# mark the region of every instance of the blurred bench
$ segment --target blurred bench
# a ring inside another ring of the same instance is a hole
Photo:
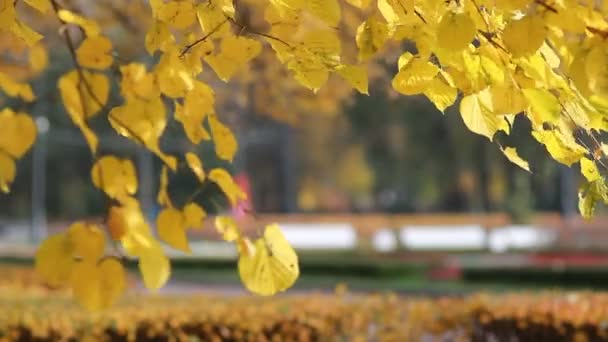
[[[444,225],[440,226],[434,225],[420,225],[416,226],[408,226],[401,229],[399,235],[400,241],[407,250],[439,250],[443,251],[464,250],[482,250],[486,248],[486,230],[481,225]]]
[[[279,225],[285,237],[295,249],[318,250],[354,250],[357,246],[357,234],[354,228],[349,223],[321,223],[317,224],[307,223],[281,223],[280,221]]]

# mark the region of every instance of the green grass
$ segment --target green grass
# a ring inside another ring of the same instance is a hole
[[[464,269],[462,280],[448,281],[438,281],[427,278],[428,265],[399,261],[363,255],[343,253],[311,253],[300,256],[300,276],[294,288],[301,290],[314,289],[333,290],[337,284],[344,283],[352,290],[373,292],[382,291],[391,291],[435,295],[450,294],[457,295],[480,291],[499,292],[517,290],[529,290],[553,288],[584,289],[608,289],[608,268],[566,269],[557,271],[546,268],[520,268],[516,269],[492,268],[474,268]],[[229,285],[240,286],[236,260],[214,259],[179,259],[172,262],[172,281],[209,285]],[[0,262],[28,266],[32,266],[32,260],[27,258],[1,258]],[[128,261],[127,266],[131,272],[137,272],[137,264],[133,261]]]

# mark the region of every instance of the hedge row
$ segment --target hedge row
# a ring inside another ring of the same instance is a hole
[[[78,307],[66,292],[49,290],[38,284],[36,278],[28,271],[17,269],[0,269],[0,341],[256,341],[412,341],[431,340],[456,341],[608,341],[608,293],[592,292],[550,292],[499,294],[477,294],[465,297],[423,298],[409,298],[388,293],[368,295],[349,293],[340,287],[335,293],[301,293],[265,298],[251,296],[199,295],[129,295],[109,311],[91,315]]]

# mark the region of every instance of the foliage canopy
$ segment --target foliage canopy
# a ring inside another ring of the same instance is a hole
[[[120,258],[137,257],[144,282],[149,289],[160,289],[170,276],[170,264],[161,242],[184,252],[190,252],[186,231],[200,227],[207,211],[195,202],[196,194],[184,205],[174,206],[168,191],[171,176],[181,167],[189,168],[202,187],[211,182],[217,184],[234,207],[246,197],[227,170],[220,167],[206,170],[198,154],[171,155],[163,151],[159,142],[171,120],[179,122],[192,145],[213,144],[218,159],[231,163],[239,147],[232,130],[215,111],[217,84],[202,79],[212,73],[225,83],[234,80],[245,68],[272,52],[275,65],[281,65],[303,87],[316,94],[335,74],[358,92],[368,94],[368,72],[373,58],[394,50],[402,51],[391,86],[402,95],[424,94],[442,113],[458,102],[460,114],[468,129],[496,143],[508,159],[529,172],[531,168],[514,147],[501,144],[500,137],[509,134],[516,115],[525,116],[531,123],[531,135],[545,147],[553,159],[568,166],[579,163],[586,181],[579,190],[581,215],[591,218],[597,202],[608,203],[608,190],[599,168],[604,169],[608,147],[601,139],[608,126],[608,75],[605,67],[608,61],[608,7],[603,2],[580,0],[372,0],[153,0],[133,3],[150,19],[143,44],[154,62],[125,61],[114,49],[115,42],[94,5],[58,0],[0,0],[0,33],[4,39],[3,56],[27,61],[27,73],[17,74],[0,70],[0,88],[6,96],[27,104],[37,99],[29,83],[49,65],[48,40],[60,37],[70,54],[73,68],[60,77],[56,89],[71,120],[82,132],[93,158],[91,177],[93,185],[108,197],[108,213],[103,226],[78,221],[65,232],[46,239],[36,255],[36,267],[52,286],[71,286],[77,299],[88,309],[107,308],[124,290],[124,273]],[[236,223],[228,217],[216,217],[216,227],[225,239],[236,244],[239,252],[239,272],[246,287],[257,294],[270,295],[289,288],[298,277],[297,257],[276,225],[271,225],[254,243],[241,234]],[[104,116],[116,133],[148,149],[164,163],[157,200],[163,208],[156,221],[157,235],[146,220],[134,195],[139,191],[135,167],[131,160],[99,152],[99,137],[89,124],[91,118]],[[33,118],[23,110],[6,107],[0,111],[0,189],[7,194],[16,174],[16,163],[33,146],[37,133]],[[60,23],[59,30],[44,36],[31,27],[36,18],[50,18]],[[118,248],[108,255],[105,230]],[[113,85],[119,86],[121,101],[116,104],[111,95]],[[345,39],[358,47],[354,55],[346,52]],[[83,273],[94,285],[82,285]]]

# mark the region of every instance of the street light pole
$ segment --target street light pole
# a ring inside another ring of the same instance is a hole
[[[29,240],[33,243],[41,241],[48,234],[47,229],[46,204],[45,202],[46,194],[46,172],[47,150],[47,140],[50,123],[46,117],[38,117],[35,121],[37,127],[38,137],[33,149],[32,176],[32,220],[29,235]]]

